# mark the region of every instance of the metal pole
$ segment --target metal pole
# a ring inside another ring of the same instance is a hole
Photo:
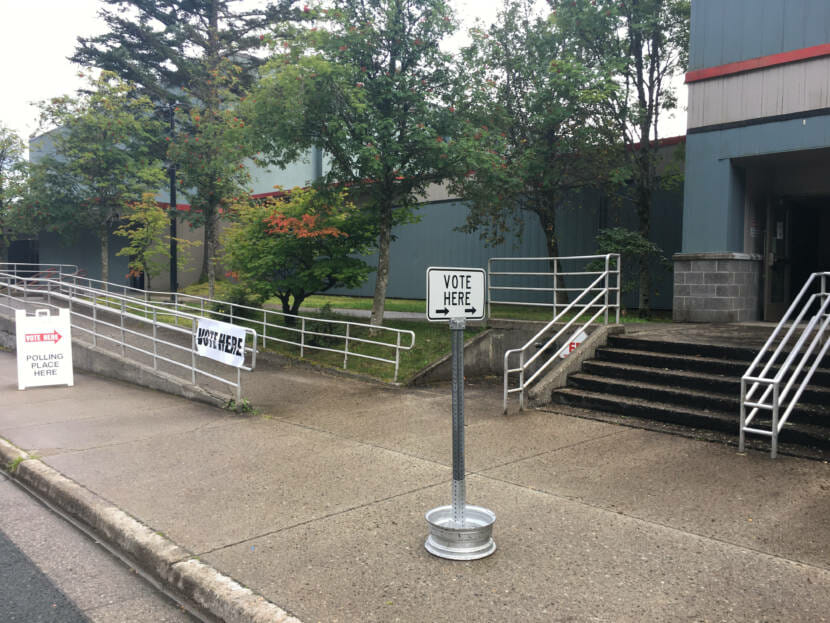
[[[744,430],[746,419],[746,381],[742,377],[741,382],[740,397],[739,436],[739,452],[742,453],[745,451],[745,430]]]
[[[456,527],[463,527],[466,502],[464,448],[464,332],[466,322],[464,318],[454,318],[449,320],[452,342],[452,437],[453,457],[452,508],[453,521]]]
[[[171,162],[168,169],[170,193],[170,292],[177,292],[178,288],[177,269],[177,209],[176,186],[176,165]],[[175,108],[175,103],[170,103],[170,124],[169,128],[171,141],[173,140],[175,131],[175,122],[174,118]]]

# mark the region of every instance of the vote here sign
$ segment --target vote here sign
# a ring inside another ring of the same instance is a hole
[[[206,318],[198,318],[196,334],[196,347],[199,355],[236,367],[244,366],[245,340],[245,329],[231,324]]]
[[[52,315],[48,309],[38,309],[32,317],[24,310],[16,310],[15,314],[18,385],[20,390],[32,387],[54,385],[74,385],[71,339],[70,314],[67,309],[59,309],[57,315]]]
[[[428,267],[427,272],[427,318],[431,321],[440,321],[452,318],[464,318],[468,320],[484,320],[486,311],[485,304],[485,288],[486,278],[484,269],[468,268],[456,268]]]

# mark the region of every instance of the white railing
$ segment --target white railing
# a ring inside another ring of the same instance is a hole
[[[246,341],[245,354],[248,364],[233,368],[219,364],[221,370],[234,369],[233,377],[227,378],[205,368],[202,364],[207,361],[198,356],[196,346],[197,317],[140,299],[68,283],[58,278],[32,277],[21,278],[20,273],[0,272],[0,308],[6,309],[10,320],[16,309],[25,308],[27,303],[34,303],[38,307],[56,308],[65,307],[69,309],[72,332],[88,335],[94,348],[101,342],[115,345],[123,356],[141,354],[151,358],[153,369],[158,370],[160,364],[165,363],[180,372],[184,372],[192,384],[196,385],[206,377],[234,389],[237,406],[242,402],[242,371],[251,371],[255,368],[257,335],[255,330],[246,327],[245,332],[251,339]],[[184,338],[179,342],[159,337],[160,330],[181,334]],[[129,342],[128,337],[137,342],[150,342],[148,349]],[[138,326],[140,330],[128,326],[128,322]]]
[[[603,289],[609,295],[602,303],[609,308],[613,307],[612,298],[616,301],[616,309],[619,314],[619,254],[602,255],[547,257],[515,257],[489,258],[488,263],[488,317],[492,317],[492,304],[503,305],[551,308],[554,319],[569,303],[569,298],[576,293],[582,293],[599,274],[606,274],[606,279],[593,287],[597,290]]]
[[[603,325],[609,323],[609,311],[614,311],[614,322],[619,324],[620,302],[620,257],[617,253],[598,256],[578,256],[558,258],[495,258],[487,265],[490,271],[495,261],[546,261],[552,268],[550,272],[532,271],[505,271],[491,272],[488,282],[492,291],[508,291],[514,294],[524,289],[533,293],[550,292],[550,303],[535,303],[553,308],[554,318],[522,347],[506,351],[504,356],[503,405],[506,414],[509,394],[519,393],[520,410],[524,408],[526,389],[548,369],[579,334],[585,331],[601,317]],[[550,279],[552,286],[492,286],[493,276],[529,277]],[[585,267],[580,270],[561,271],[561,264],[579,262]],[[493,301],[491,293],[490,302],[515,305],[528,305],[522,302],[503,300]],[[580,292],[571,302],[563,302],[564,293]],[[580,288],[572,282],[577,279],[591,281]],[[516,387],[510,387],[511,375],[516,375]],[[567,286],[563,285],[566,276],[573,280]],[[594,271],[597,261],[602,265],[602,269]],[[519,360],[511,368],[511,358]]]
[[[81,285],[104,294],[115,293],[149,302],[161,307],[188,315],[209,316],[233,324],[240,324],[257,328],[261,345],[265,347],[276,344],[284,344],[298,348],[300,358],[304,357],[307,350],[314,350],[336,353],[343,356],[343,368],[347,370],[349,359],[366,359],[394,366],[394,382],[398,379],[401,353],[413,349],[415,342],[414,331],[350,321],[286,314],[279,311],[186,294],[143,290],[122,285],[113,284],[77,275],[64,275],[63,282],[74,286]],[[375,348],[377,352],[373,354],[359,351],[361,347]],[[323,340],[329,345],[315,343]]]
[[[828,328],[830,324],[830,271],[811,275],[791,305],[741,379],[741,392],[739,434],[739,450],[744,452],[746,433],[771,437],[771,457],[776,458],[779,435],[830,346]],[[771,419],[768,428],[760,428],[752,422],[763,412],[769,412]]]

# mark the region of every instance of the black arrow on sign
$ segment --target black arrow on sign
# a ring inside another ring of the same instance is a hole
[[[465,313],[470,313],[475,314],[476,312],[476,308],[472,307],[474,308],[465,308]]]
[[[445,307],[446,308],[435,310],[435,313],[447,315],[449,313],[449,309]]]

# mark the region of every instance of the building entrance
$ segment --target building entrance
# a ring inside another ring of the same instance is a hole
[[[764,245],[764,320],[776,321],[781,318],[804,284],[811,273],[830,270],[830,196],[815,197],[785,197],[769,202],[767,210],[767,224]]]

